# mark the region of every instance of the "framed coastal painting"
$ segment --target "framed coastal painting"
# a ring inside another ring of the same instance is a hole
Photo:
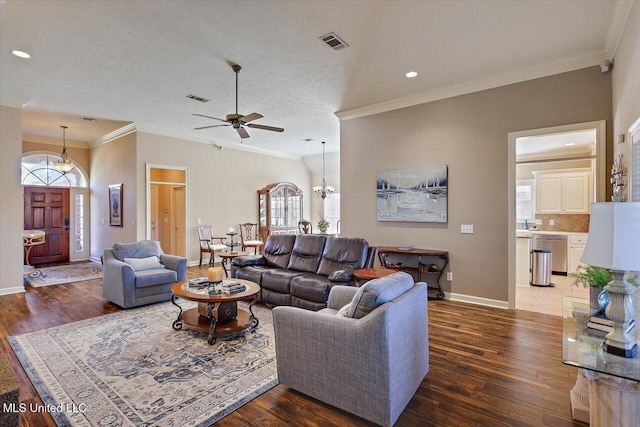
[[[377,221],[412,222],[427,222],[446,223],[448,219],[448,174],[447,165],[435,165],[430,166],[402,169],[386,169],[377,171],[376,181],[377,197]]]
[[[122,208],[122,198],[123,184],[122,183],[118,184],[109,185],[109,218],[111,226],[116,226],[123,227]]]

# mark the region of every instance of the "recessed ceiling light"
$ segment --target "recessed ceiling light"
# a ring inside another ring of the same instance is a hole
[[[419,74],[415,71],[410,71],[405,74],[405,76],[408,78],[412,78],[417,76]]]
[[[565,146],[573,146],[577,144],[574,143],[566,143]]]
[[[26,59],[31,58],[31,55],[23,51],[17,50],[12,50],[11,53],[18,57]]]

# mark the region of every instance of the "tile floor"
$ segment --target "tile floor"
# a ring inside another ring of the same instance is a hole
[[[516,308],[518,309],[554,315],[562,316],[562,300],[564,296],[570,296],[589,299],[589,290],[582,287],[576,287],[571,284],[574,280],[572,276],[552,275],[551,281],[556,287],[516,286]]]

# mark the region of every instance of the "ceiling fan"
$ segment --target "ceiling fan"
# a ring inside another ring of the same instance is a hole
[[[262,118],[263,116],[255,112],[245,116],[238,114],[238,75],[241,69],[241,66],[236,64],[231,64],[232,68],[236,75],[236,110],[235,114],[230,114],[226,115],[226,119],[222,119],[210,116],[199,114],[192,114],[195,116],[217,120],[222,122],[226,122],[226,124],[212,125],[194,128],[194,130],[208,129],[209,128],[227,126],[232,126],[238,133],[242,139],[249,138],[250,136],[245,128],[246,127],[278,132],[284,132],[283,128],[251,123],[250,122]]]

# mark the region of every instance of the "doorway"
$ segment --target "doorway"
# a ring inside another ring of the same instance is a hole
[[[188,244],[187,222],[188,202],[188,172],[187,168],[176,166],[159,165],[147,164],[147,239],[158,240],[164,253],[186,257]]]
[[[519,308],[558,315],[562,314],[562,297],[566,292],[570,295],[579,289],[571,287],[572,280],[570,276],[553,276],[552,281],[558,282],[558,288],[541,288],[529,286],[529,262],[528,255],[531,245],[525,245],[528,234],[525,229],[538,228],[535,232],[561,233],[562,228],[554,225],[554,221],[577,220],[586,222],[584,233],[588,231],[588,211],[581,211],[589,206],[588,202],[575,209],[576,196],[567,199],[579,215],[566,216],[563,212],[554,218],[554,213],[565,210],[548,202],[561,200],[536,193],[536,181],[548,183],[541,178],[555,178],[556,173],[562,175],[565,168],[576,168],[574,175],[586,174],[589,178],[585,178],[584,183],[591,178],[591,190],[585,190],[591,202],[605,200],[606,188],[606,121],[601,121],[590,122],[510,133],[508,137],[509,141],[509,198],[508,245],[509,309]],[[588,154],[585,148],[574,147],[575,142],[567,139],[572,135],[583,136],[593,134],[593,149]],[[518,291],[526,288],[532,298],[540,301],[537,309],[534,303],[517,306]],[[567,170],[566,181],[567,188],[572,188],[566,194],[574,196],[577,179],[572,175],[569,181],[569,170]],[[529,143],[528,150],[523,150],[524,142]],[[546,145],[554,147],[553,149],[542,149]],[[523,175],[522,169],[529,173]],[[540,175],[530,174],[535,171]],[[544,291],[548,291],[543,295],[539,294]],[[537,141],[541,147],[536,146]]]
[[[45,232],[45,244],[34,246],[30,252],[29,263],[33,265],[48,263],[69,261],[69,228],[70,224],[69,213],[69,188],[24,187],[24,230],[40,230]]]

